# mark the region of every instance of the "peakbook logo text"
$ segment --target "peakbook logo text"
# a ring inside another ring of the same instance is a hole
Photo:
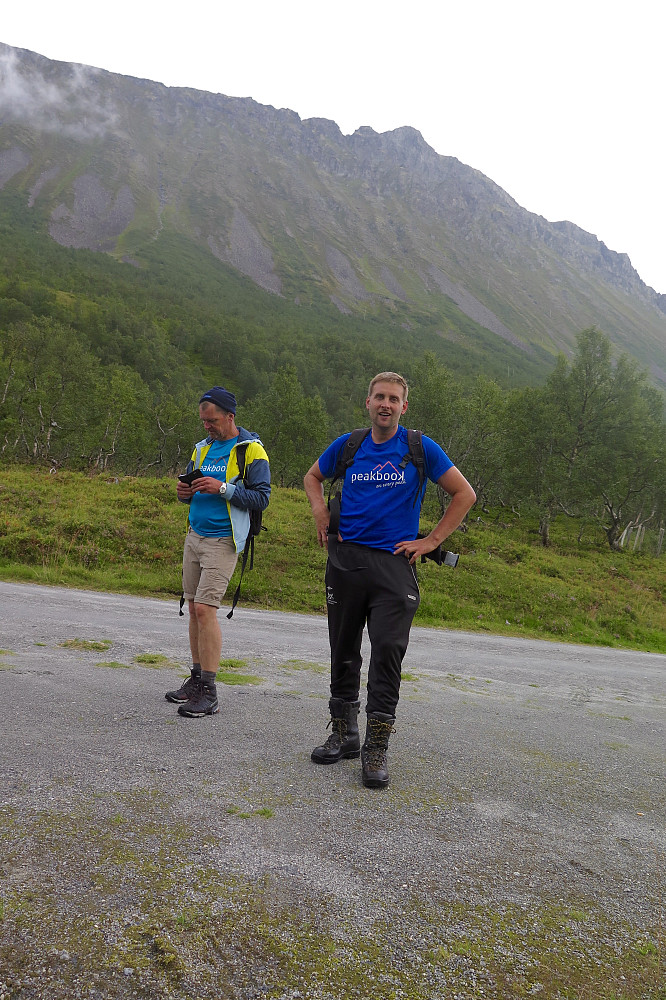
[[[381,485],[396,485],[405,483],[405,476],[404,472],[397,469],[389,461],[383,465],[376,467],[368,473],[356,472],[352,472],[351,477],[351,482],[374,482]]]

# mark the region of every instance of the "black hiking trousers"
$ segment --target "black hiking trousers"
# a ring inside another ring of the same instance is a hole
[[[361,646],[364,627],[367,623],[371,652],[368,674],[366,713],[383,713],[394,716],[399,697],[402,662],[408,645],[410,628],[420,601],[416,572],[406,556],[358,545],[329,541],[329,553],[325,578],[329,636],[331,651],[331,697],[354,702],[359,698],[362,659]]]

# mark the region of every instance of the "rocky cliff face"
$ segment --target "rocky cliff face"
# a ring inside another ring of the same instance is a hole
[[[302,121],[294,112],[262,106],[253,101],[176,88],[62,63],[0,44],[0,188],[23,190],[29,204],[47,210],[51,236],[63,245],[109,252],[139,264],[142,248],[166,227],[189,234],[217,257],[274,294],[290,297],[305,305],[325,296],[343,311],[398,311],[407,323],[411,309],[436,316],[444,296],[490,332],[528,351],[537,343],[550,351],[569,348],[580,329],[594,324],[666,380],[666,300],[643,283],[626,255],[618,254],[570,222],[551,223],[528,212],[488,178],[454,158],[439,155],[409,126],[382,135],[365,126],[345,137],[335,123],[321,118]]]

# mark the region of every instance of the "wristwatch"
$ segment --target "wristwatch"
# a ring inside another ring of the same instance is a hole
[[[222,482],[219,488],[219,492],[221,496],[225,496],[227,488],[227,482]]]

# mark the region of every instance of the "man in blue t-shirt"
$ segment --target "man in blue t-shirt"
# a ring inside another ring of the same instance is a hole
[[[323,482],[334,475],[337,461],[350,434],[342,435],[331,444],[305,475],[304,486],[313,511],[320,546],[329,547],[325,578],[331,659],[330,708],[332,735],[311,753],[314,763],[329,764],[344,758],[362,758],[363,783],[367,787],[383,787],[388,784],[387,749],[399,696],[402,663],[407,647],[412,621],[420,600],[414,565],[419,557],[433,551],[458,527],[477,498],[472,487],[439,446],[424,434],[422,439],[426,475],[452,497],[446,511],[434,529],[424,538],[417,538],[420,510],[426,483],[420,489],[418,469],[404,457],[409,454],[407,431],[398,424],[408,407],[408,385],[401,375],[384,371],[371,380],[366,403],[372,426],[345,472],[337,537],[328,536],[330,513],[324,498]],[[358,726],[362,634],[366,623],[371,647],[366,702],[367,726],[364,744],[361,748]]]

